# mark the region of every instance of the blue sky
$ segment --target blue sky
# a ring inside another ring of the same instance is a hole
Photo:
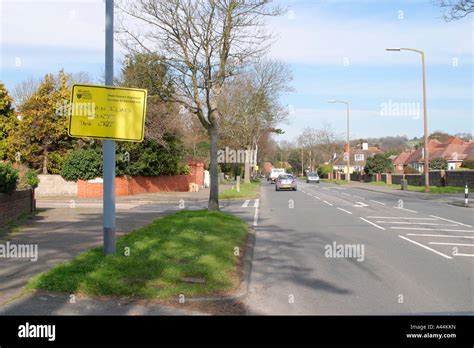
[[[443,22],[441,10],[430,0],[399,1],[377,0],[348,1],[344,0],[279,1],[285,8],[285,15],[268,21],[269,30],[278,36],[270,55],[289,64],[294,74],[293,86],[296,91],[283,97],[282,101],[291,111],[289,123],[281,126],[287,132],[276,140],[291,140],[306,127],[320,127],[323,122],[329,122],[336,131],[342,134],[345,130],[345,110],[343,104],[328,104],[327,99],[343,99],[351,102],[351,138],[394,135],[421,136],[423,128],[422,118],[406,114],[381,115],[382,105],[414,105],[422,108],[422,88],[420,55],[412,52],[386,52],[385,47],[411,47],[426,50],[427,100],[430,131],[442,130],[454,133],[473,132],[472,83],[472,17],[449,23]],[[63,68],[68,72],[86,71],[99,80],[104,68],[104,5],[102,0],[67,1],[63,0],[38,1],[16,0],[0,0],[1,21],[0,36],[0,78],[10,90],[19,82],[31,76],[39,78],[49,72],[56,72]],[[123,51],[117,42],[115,51],[117,71]]]

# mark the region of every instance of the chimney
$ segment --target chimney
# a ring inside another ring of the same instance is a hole
[[[362,150],[368,150],[368,143],[364,142],[366,143],[362,143]]]

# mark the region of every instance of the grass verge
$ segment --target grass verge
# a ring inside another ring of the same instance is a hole
[[[337,184],[338,185],[344,185],[348,184],[347,180],[333,179],[320,179],[321,182]]]
[[[202,211],[182,211],[156,220],[150,224],[117,239],[117,254],[104,256],[101,247],[94,248],[31,279],[27,288],[57,292],[76,293],[99,296],[106,295],[128,296],[136,298],[155,299],[167,299],[183,294],[187,297],[214,294],[222,294],[235,288],[238,284],[239,276],[237,270],[238,259],[234,254],[234,247],[241,247],[247,234],[247,224],[243,221],[227,213]],[[125,255],[129,249],[129,256]]]
[[[241,183],[240,188],[240,192],[237,192],[234,186],[234,189],[228,189],[220,192],[219,197],[221,199],[233,199],[248,198],[252,199],[258,197],[260,190],[260,181],[255,181],[248,184]]]
[[[430,186],[430,193],[436,194],[459,193],[463,193],[464,191],[464,187],[446,186],[439,187],[437,186]],[[379,182],[371,182],[368,184],[375,186],[381,186],[400,190],[402,185],[398,184],[386,184],[385,182],[381,181]],[[426,187],[422,186],[418,186],[408,185],[408,191],[420,192],[424,192]]]

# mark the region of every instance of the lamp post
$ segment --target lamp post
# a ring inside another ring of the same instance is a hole
[[[328,103],[342,103],[346,105],[347,115],[347,172],[346,179],[349,183],[350,181],[350,141],[349,122],[349,102],[340,100],[329,100]]]
[[[423,92],[423,99],[424,121],[424,163],[425,185],[425,192],[430,192],[429,179],[429,160],[428,137],[427,117],[426,96],[426,85],[425,70],[424,51],[410,48],[387,48],[386,51],[410,51],[418,53],[421,55],[422,67]]]

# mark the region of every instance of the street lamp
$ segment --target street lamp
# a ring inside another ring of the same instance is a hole
[[[329,100],[328,103],[342,103],[346,105],[347,111],[347,173],[346,178],[349,183],[350,181],[350,147],[349,118],[349,102],[345,101],[337,100]]]
[[[425,185],[425,192],[430,192],[429,181],[429,161],[428,138],[427,116],[426,99],[426,85],[425,72],[424,51],[410,48],[387,48],[386,51],[410,51],[415,52],[421,54],[422,68],[423,90],[423,98],[424,120],[424,163]]]

